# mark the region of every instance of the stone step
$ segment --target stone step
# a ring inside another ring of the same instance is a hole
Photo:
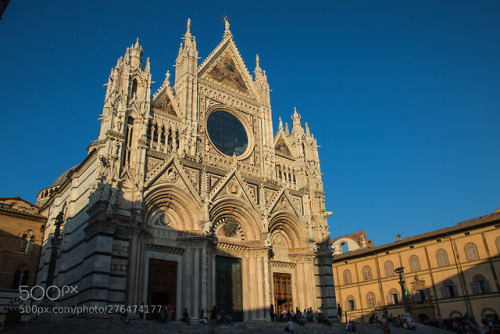
[[[46,333],[57,334],[69,333],[82,334],[97,334],[118,333],[122,334],[165,333],[184,333],[188,334],[203,333],[209,333],[209,326],[195,321],[190,325],[176,321],[165,324],[157,321],[150,321],[134,319],[128,324],[123,323],[118,317],[114,318],[40,318],[5,329],[4,333],[27,334],[35,333],[40,334]],[[255,322],[236,323],[232,326],[221,325],[216,327],[215,333],[220,334],[227,333],[256,334],[271,334],[284,333],[285,323]],[[348,333],[345,329],[345,324],[335,322],[331,327],[316,323],[308,323],[304,326],[295,326],[295,333],[299,334]],[[439,329],[418,324],[416,331],[411,331],[401,328],[391,327],[391,334],[429,333],[433,334],[446,333],[446,331]],[[382,326],[366,323],[357,323],[358,332],[363,334],[382,333]]]

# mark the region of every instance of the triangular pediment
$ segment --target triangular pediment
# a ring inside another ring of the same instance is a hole
[[[290,142],[285,135],[283,131],[280,131],[275,138],[274,144],[276,153],[290,157],[293,157],[292,151],[291,147],[292,147]]]
[[[193,175],[193,171],[186,171],[175,157],[160,164],[159,165],[155,174],[148,178],[146,182],[146,188],[150,188],[162,184],[173,184],[183,189],[189,193],[201,204],[201,198],[198,192],[199,184],[196,180],[196,176]],[[195,184],[192,184],[194,180]]]
[[[282,192],[278,197],[278,199],[274,202],[270,212],[271,215],[279,211],[284,211],[293,212],[298,218],[302,217],[302,213],[298,210],[296,206],[293,202],[293,200],[289,193],[288,193],[285,188]]]
[[[260,214],[261,211],[251,191],[248,187],[246,183],[241,176],[238,171],[235,170],[227,175],[222,180],[218,181],[218,186],[214,187],[217,189],[211,194],[211,201],[215,202],[223,198],[237,198],[249,203],[254,210]]]
[[[168,82],[168,77],[162,86],[153,97],[151,104],[151,108],[156,112],[164,113],[165,114],[174,116],[179,117],[181,116],[179,108],[173,96],[171,89]]]
[[[226,37],[199,67],[198,73],[199,77],[224,88],[229,90],[252,98],[257,99],[257,96],[252,77],[246,67],[231,37]]]

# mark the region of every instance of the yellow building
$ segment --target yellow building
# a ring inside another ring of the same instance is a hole
[[[408,297],[408,302],[413,318],[419,322],[429,319],[435,319],[439,313],[444,318],[464,315],[467,310],[478,320],[482,318],[497,318],[500,313],[500,286],[498,276],[500,272],[500,209],[489,215],[465,221],[453,226],[411,237],[401,239],[399,235],[396,242],[374,247],[358,241],[366,239],[366,234],[360,237],[360,232],[332,240],[334,256],[333,262],[336,296],[338,301],[349,320],[367,321],[377,308],[380,318],[384,310],[395,315],[404,313],[402,290],[395,269],[399,267],[405,267],[403,277]],[[347,245],[348,251],[342,251]]]

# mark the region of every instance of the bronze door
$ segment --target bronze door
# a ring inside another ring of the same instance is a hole
[[[291,312],[293,308],[292,290],[291,281],[291,274],[279,273],[274,273],[273,276],[274,298],[275,312],[278,314],[285,310]]]
[[[241,259],[218,256],[216,258],[216,304],[218,311],[223,310],[227,314],[231,314],[233,321],[243,321],[242,283],[241,266]]]
[[[174,312],[172,319],[178,318],[180,316],[175,314],[176,305],[177,279],[177,262],[154,259],[150,259],[149,263],[148,286],[148,298],[147,305],[150,305],[149,313],[153,311],[153,305],[161,305],[166,306],[168,303],[172,305]],[[147,319],[158,318],[159,309],[155,307],[154,314],[148,314]]]

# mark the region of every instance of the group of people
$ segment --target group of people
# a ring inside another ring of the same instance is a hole
[[[270,316],[272,322],[279,321],[283,322],[287,322],[287,326],[285,327],[285,331],[289,332],[293,332],[295,324],[303,326],[308,322],[314,322],[314,311],[311,307],[302,311],[298,307],[294,310],[289,311],[284,308],[281,313],[277,314],[275,312],[274,306],[275,305],[271,304],[269,310]],[[316,320],[318,323],[322,323],[331,326],[331,322],[329,321],[324,305],[320,305],[322,306],[318,310]]]
[[[445,329],[451,329],[455,333],[478,333],[482,331],[483,334],[500,334],[500,324],[497,319],[497,321],[492,321],[491,319],[487,319],[483,318],[481,321],[481,324],[477,323],[475,319],[469,311],[466,311],[463,318],[453,318],[451,324],[452,328],[447,327],[444,322],[444,321],[439,314],[438,317],[439,327]]]
[[[216,325],[224,324],[225,325],[233,325],[233,320],[231,314],[223,312],[225,311],[221,309],[218,313],[215,306],[214,305],[214,309],[210,312],[210,319],[212,319],[212,313],[214,313],[215,311],[214,321]],[[204,310],[201,310],[199,317],[199,322],[203,324],[207,324],[209,323],[209,319],[205,314]]]
[[[166,306],[162,306],[159,313],[159,318],[160,322],[162,322],[167,323],[171,321],[172,316],[173,312],[173,308],[171,304],[167,304]]]

